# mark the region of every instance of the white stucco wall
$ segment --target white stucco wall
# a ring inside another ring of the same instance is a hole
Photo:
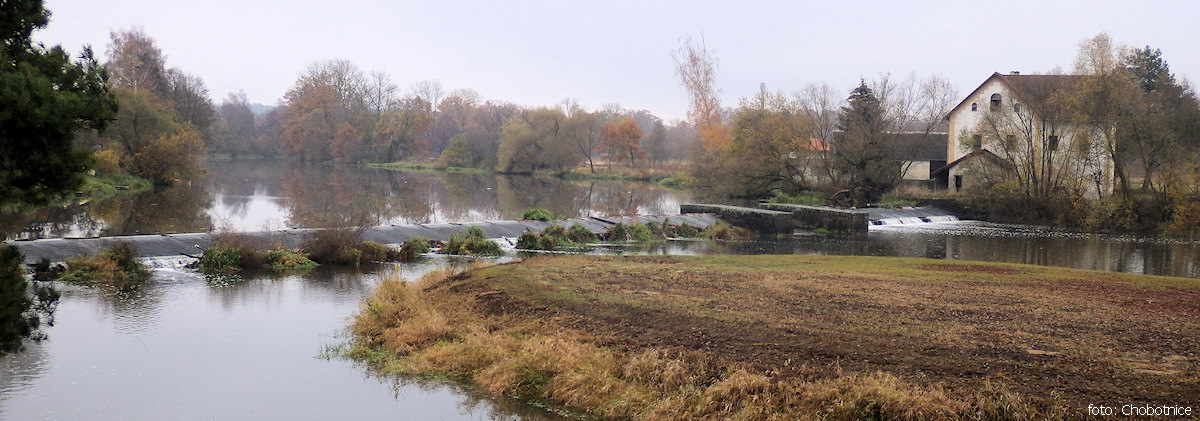
[[[1002,107],[1011,107],[1011,97],[1006,85],[997,78],[989,78],[982,86],[963,102],[962,106],[952,111],[949,117],[948,138],[948,162],[952,162],[971,152],[970,146],[962,145],[959,136],[964,129],[972,133],[990,104],[990,99],[993,94],[999,93],[1002,98]],[[971,102],[978,105],[978,111],[971,111]],[[987,144],[994,140],[984,138],[984,148],[988,148]]]

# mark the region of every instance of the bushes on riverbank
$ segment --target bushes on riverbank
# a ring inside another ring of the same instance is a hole
[[[150,273],[148,269],[138,261],[136,251],[130,243],[121,241],[111,244],[95,255],[66,259],[64,271],[58,280],[77,284],[110,288],[122,293],[136,292],[149,278]]]
[[[298,270],[313,268],[321,264],[357,266],[371,262],[399,261],[410,262],[429,250],[428,241],[422,238],[415,238],[403,244],[399,250],[392,249],[383,244],[371,241],[361,241],[361,231],[354,229],[329,229],[317,231],[307,237],[299,248],[291,249],[277,245],[269,247],[266,241],[256,236],[242,233],[218,233],[213,235],[213,244],[192,267],[207,273],[230,273],[248,269]]]
[[[466,231],[464,236],[452,235],[446,242],[442,244],[438,252],[439,254],[458,255],[488,255],[492,256],[505,254],[503,250],[498,243],[492,240],[488,240],[483,230],[478,227],[469,227]]]

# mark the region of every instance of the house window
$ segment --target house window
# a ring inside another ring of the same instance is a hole
[[[1050,151],[1054,151],[1058,149],[1059,141],[1059,137],[1056,135],[1050,135],[1048,138],[1048,148]]]
[[[998,110],[1000,106],[1002,97],[999,93],[991,94],[990,101],[990,106],[991,110]]]
[[[971,150],[978,150],[982,148],[982,134],[973,134],[971,138]]]
[[[1016,136],[1013,134],[1007,134],[1004,139],[1005,141],[1005,150],[1014,150],[1016,146]]]
[[[978,108],[977,103],[972,103],[971,106],[971,111],[973,112],[977,111]]]
[[[1018,112],[1019,113],[1021,108],[1019,103],[1015,102],[1013,102],[1013,108],[1014,112]]]

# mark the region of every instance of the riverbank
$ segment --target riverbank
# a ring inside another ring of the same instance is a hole
[[[677,164],[660,168],[633,168],[617,166],[602,166],[599,170],[594,172],[586,167],[579,167],[563,173],[544,171],[535,172],[531,175],[555,177],[568,180],[591,181],[651,182],[670,188],[679,188],[685,183],[684,171]],[[490,169],[455,167],[443,167],[433,163],[411,162],[396,162],[392,163],[369,163],[365,164],[367,168],[400,171],[426,171],[437,172],[491,174],[496,173]]]
[[[602,417],[658,418],[872,418],[931,419],[954,418],[1058,418],[1083,416],[1088,405],[1195,405],[1200,392],[1200,281],[1005,264],[953,262],[925,259],[815,256],[612,257],[558,256],[472,270],[456,277],[444,274],[413,283],[386,281],[362,309],[352,327],[358,342],[353,353],[383,372],[449,378],[474,384],[493,393],[537,400]]]

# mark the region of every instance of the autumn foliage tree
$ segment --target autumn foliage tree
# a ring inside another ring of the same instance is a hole
[[[203,81],[178,69],[166,69],[164,55],[153,40],[139,29],[112,32],[106,67],[113,75],[112,87],[120,105],[115,123],[101,135],[104,147],[117,152],[121,166],[135,175],[150,179],[156,184],[163,185],[175,179],[200,175],[198,157],[206,152],[207,135],[211,132],[214,110]]]
[[[811,131],[812,122],[795,101],[778,92],[772,93],[763,89],[756,97],[743,100],[733,117],[732,144],[729,152],[734,164],[727,168],[729,178],[745,195],[760,196],[775,192],[792,194],[813,187],[810,176],[816,163],[808,135]]]
[[[642,131],[636,120],[632,117],[624,117],[617,120],[605,123],[600,133],[602,141],[601,146],[613,157],[617,160],[628,159],[631,167],[636,166],[636,160],[645,157],[645,153],[640,150],[640,141],[642,137]]]
[[[582,162],[582,157],[571,144],[567,135],[567,117],[561,109],[551,108],[538,108],[514,115],[504,123],[498,149],[496,171],[503,173],[530,174],[536,170],[550,170],[563,173]]]
[[[725,122],[725,117],[718,97],[720,92],[715,86],[718,63],[716,58],[705,44],[703,38],[698,42],[688,37],[679,48],[672,53],[681,82],[688,93],[691,100],[688,116],[696,125],[705,150],[710,152],[726,148],[731,142],[729,128]]]

